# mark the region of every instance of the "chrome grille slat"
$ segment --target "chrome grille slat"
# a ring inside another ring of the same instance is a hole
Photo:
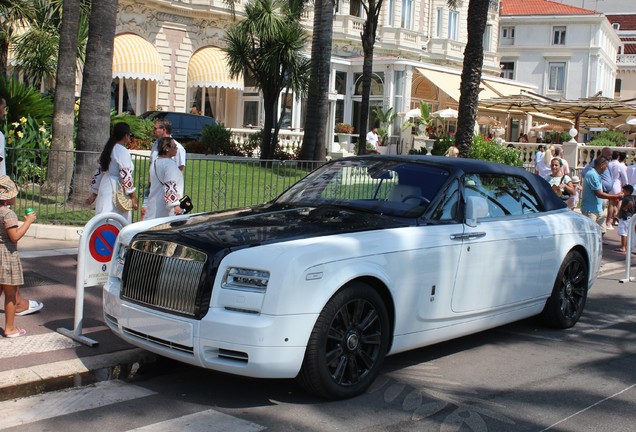
[[[200,282],[207,257],[204,253],[181,245],[160,241],[143,240],[133,242],[126,255],[124,283],[121,293],[122,298],[146,305],[158,309],[190,316],[195,316],[201,308]]]

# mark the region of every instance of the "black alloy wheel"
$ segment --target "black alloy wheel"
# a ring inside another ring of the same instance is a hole
[[[552,293],[546,304],[542,314],[547,324],[552,327],[563,329],[573,327],[579,319],[583,311],[587,297],[589,273],[587,262],[578,251],[570,251],[564,260],[560,268],[556,278]]]
[[[388,348],[389,336],[389,320],[386,308],[380,295],[369,285],[357,282],[345,287],[330,300],[321,313],[311,334],[302,368],[298,378],[301,385],[310,392],[326,398],[337,399],[353,397],[365,391],[375,379],[384,360]]]

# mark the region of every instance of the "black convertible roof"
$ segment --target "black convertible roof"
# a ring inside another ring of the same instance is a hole
[[[367,156],[354,156],[353,159],[362,157],[372,159],[379,159],[377,158],[422,163],[428,165],[447,169],[458,176],[468,173],[481,174],[488,173],[504,175],[509,175],[523,178],[536,190],[537,194],[544,206],[544,210],[547,211],[566,208],[566,204],[557,196],[551,188],[548,182],[539,176],[522,168],[498,163],[466,158],[458,158],[439,156],[417,155],[397,155],[393,156],[377,155],[369,155]]]

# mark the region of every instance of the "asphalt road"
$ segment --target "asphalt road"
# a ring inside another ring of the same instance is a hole
[[[636,283],[620,284],[622,274],[616,274],[599,279],[591,291],[582,320],[572,329],[565,331],[549,330],[530,320],[388,358],[382,374],[367,393],[357,398],[341,401],[323,401],[303,392],[293,380],[255,380],[208,371],[166,360],[141,370],[134,379],[127,381],[109,381],[90,386],[0,403],[0,429],[27,431],[57,430],[84,431],[89,428],[102,432],[135,430],[152,431],[172,431],[182,429],[192,431],[433,431],[633,431],[636,418]]]

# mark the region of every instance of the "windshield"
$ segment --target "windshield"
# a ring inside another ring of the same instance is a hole
[[[449,177],[449,171],[417,162],[368,158],[343,159],[321,167],[290,188],[277,199],[275,203],[302,206],[337,206],[403,217],[418,217],[422,215]]]

